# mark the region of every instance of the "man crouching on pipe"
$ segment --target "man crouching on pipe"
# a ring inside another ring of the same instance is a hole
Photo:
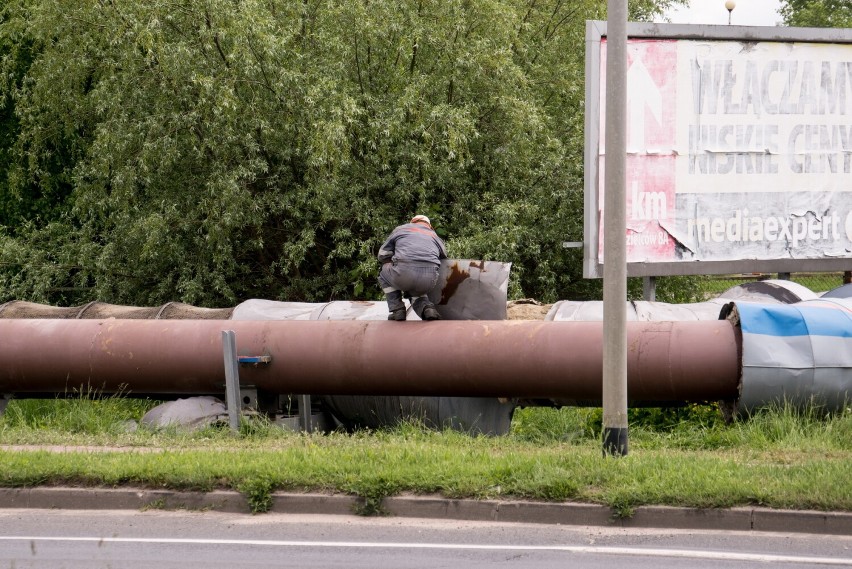
[[[402,321],[406,320],[406,308],[403,302],[403,294],[407,294],[412,300],[412,306],[416,314],[423,320],[440,320],[440,315],[427,295],[437,284],[441,259],[447,258],[446,246],[433,229],[429,218],[424,215],[416,215],[407,223],[396,227],[381,247],[378,256],[381,268],[378,280],[387,301],[390,313],[387,320]]]

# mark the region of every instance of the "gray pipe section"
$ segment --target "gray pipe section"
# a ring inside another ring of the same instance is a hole
[[[786,305],[777,305],[737,302],[726,305],[722,313],[741,329],[742,369],[741,391],[737,401],[737,411],[746,413],[756,408],[774,404],[802,409],[817,405],[829,411],[840,410],[852,402],[852,315],[852,299],[822,298]]]
[[[271,364],[240,367],[240,382],[274,393],[310,393],[318,395],[421,395],[536,398],[557,398],[566,404],[571,401],[601,402],[602,326],[600,322],[475,321],[404,322],[364,321],[66,320],[0,320],[0,393],[57,393],[85,386],[107,393],[204,394],[225,392],[221,331],[234,329],[239,356],[272,355]],[[739,328],[723,320],[707,322],[632,322],[627,325],[629,388],[631,401],[667,403],[736,399],[740,374],[738,352]]]

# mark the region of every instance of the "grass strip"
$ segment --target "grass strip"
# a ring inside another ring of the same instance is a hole
[[[726,424],[709,405],[676,410],[631,410],[631,454],[620,459],[602,457],[600,439],[600,409],[522,409],[516,413],[511,434],[502,438],[473,437],[453,431],[434,432],[409,422],[384,431],[308,435],[290,432],[261,421],[246,422],[238,435],[218,426],[190,433],[173,430],[138,430],[130,433],[119,427],[133,414],[145,410],[124,408],[120,403],[54,401],[59,410],[13,401],[20,406],[0,419],[0,445],[90,445],[89,449],[55,452],[44,450],[0,450],[0,485],[13,488],[43,485],[121,486],[126,485],[183,490],[239,489],[256,512],[268,510],[274,490],[342,492],[363,497],[364,513],[378,513],[384,497],[406,492],[460,497],[592,502],[611,506],[618,515],[627,516],[639,505],[722,507],[757,505],[778,508],[852,511],[852,409],[828,415],[817,410],[802,412],[784,408],[763,411],[747,420]],[[70,404],[74,417],[70,422],[61,407]]]
[[[725,453],[706,451],[641,450],[621,459],[604,459],[596,445],[539,445],[482,438],[464,439],[453,433],[424,433],[417,441],[390,436],[373,441],[347,436],[294,436],[288,445],[280,443],[273,449],[190,450],[178,449],[154,453],[132,452],[0,452],[3,467],[0,482],[3,486],[67,485],[101,486],[139,485],[146,487],[209,491],[216,488],[233,488],[254,497],[255,504],[274,490],[334,491],[357,495],[376,505],[383,497],[405,492],[439,494],[449,497],[520,498],[550,501],[579,501],[606,504],[625,516],[637,505],[651,504],[703,507],[757,505],[780,508],[852,511],[852,462],[847,454],[834,457],[798,457],[794,462],[780,461],[773,452]]]

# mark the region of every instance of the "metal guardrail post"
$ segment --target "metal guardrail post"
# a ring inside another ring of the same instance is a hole
[[[309,433],[313,431],[311,404],[311,395],[300,395],[298,400],[299,402],[299,419],[300,429],[304,432]]]
[[[239,398],[240,391],[239,382],[238,358],[236,351],[235,331],[231,330],[226,330],[222,332],[222,338],[226,384],[226,404],[229,420],[229,425],[232,431],[238,431],[240,422],[241,408]]]

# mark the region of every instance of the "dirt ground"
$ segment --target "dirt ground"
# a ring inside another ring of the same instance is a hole
[[[552,306],[552,304],[543,304],[532,299],[521,299],[507,302],[507,319],[512,320],[543,320]]]

